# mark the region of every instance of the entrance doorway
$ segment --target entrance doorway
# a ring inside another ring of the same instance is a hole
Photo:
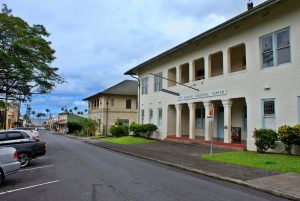
[[[217,136],[218,140],[223,140],[224,138],[224,110],[223,106],[219,105],[221,106],[218,106],[217,113]]]

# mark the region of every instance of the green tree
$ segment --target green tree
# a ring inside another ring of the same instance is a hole
[[[4,4],[0,13],[0,94],[4,94],[6,100],[29,100],[33,94],[45,94],[51,92],[56,85],[64,82],[63,78],[56,72],[59,70],[51,65],[52,61],[55,59],[54,55],[55,51],[50,46],[52,43],[46,40],[49,34],[43,25],[30,25],[22,19],[11,14],[12,11]]]

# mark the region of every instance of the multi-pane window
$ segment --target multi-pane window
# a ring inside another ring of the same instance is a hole
[[[265,101],[264,102],[264,116],[271,116],[275,115],[275,105],[274,100],[267,100]]]
[[[205,108],[200,108],[202,109],[197,109],[196,112],[196,128],[199,129],[204,129],[205,127]]]
[[[144,109],[142,109],[141,112],[141,123],[143,124],[144,123],[144,119],[145,115]]]
[[[141,83],[142,87],[141,85],[142,93],[143,94],[148,94],[148,77],[144,77],[146,78],[142,78]]]
[[[265,68],[282,64],[291,62],[290,41],[290,31],[288,28],[275,32],[274,32],[265,36],[261,37],[260,44],[261,48],[262,66],[264,68]]]
[[[160,128],[162,125],[162,108],[158,108],[158,122],[157,126]]]
[[[290,54],[290,42],[289,33],[289,29],[286,29],[276,33],[277,41],[277,63],[278,65],[290,62],[291,61]]]
[[[153,115],[153,109],[149,109],[149,123],[152,123]]]
[[[266,128],[276,129],[275,109],[275,99],[267,99],[262,101],[263,117],[263,127]]]
[[[126,109],[131,109],[131,99],[126,99]]]
[[[162,88],[162,81],[163,83],[162,79],[163,81],[162,76],[163,76],[162,72],[158,73],[154,76],[154,91],[157,92],[155,91],[160,91]]]

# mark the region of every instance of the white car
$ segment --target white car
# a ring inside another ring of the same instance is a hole
[[[25,132],[31,135],[35,142],[36,141],[40,141],[40,138],[38,130],[32,127],[17,127],[10,130],[26,131],[28,132]]]
[[[17,161],[18,157],[18,155],[16,149],[11,147],[1,147],[0,150],[0,184],[2,184],[6,177],[10,174],[17,172],[20,168],[20,162]]]

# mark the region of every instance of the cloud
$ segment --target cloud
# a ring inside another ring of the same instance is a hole
[[[83,1],[63,0],[10,0],[7,5],[13,9],[13,14],[21,17],[31,24],[43,24],[51,34],[49,39],[56,52],[56,59],[53,65],[59,67],[59,71],[65,78],[67,83],[59,86],[48,96],[36,97],[31,104],[38,108],[48,107],[59,112],[59,108],[65,105],[72,107],[77,104],[83,107],[82,99],[100,91],[130,77],[123,75],[125,71],[186,40],[246,10],[247,1],[233,0],[222,1],[218,0],[174,0],[170,1],[152,0],[131,0],[123,1],[119,0],[101,1],[89,0]],[[255,5],[264,1],[256,0]]]

